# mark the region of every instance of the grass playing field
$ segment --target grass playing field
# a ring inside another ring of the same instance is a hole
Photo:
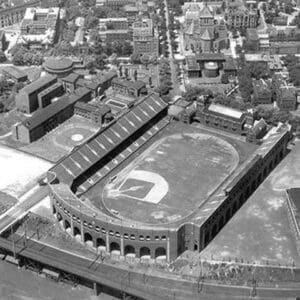
[[[26,151],[44,158],[49,160],[55,162],[68,153],[77,145],[82,143],[99,129],[97,125],[81,117],[75,115],[71,118],[50,132],[42,138],[34,142],[29,145],[22,147],[22,150]]]
[[[215,136],[197,133],[175,134],[161,138],[135,159],[124,169],[117,173],[115,179],[104,187],[103,194],[103,203],[108,209],[117,211],[125,218],[148,223],[165,223],[182,218],[191,213],[216,190],[235,169],[239,163],[239,154],[231,144],[224,140]]]

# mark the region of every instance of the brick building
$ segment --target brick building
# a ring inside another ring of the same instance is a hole
[[[206,3],[202,9],[197,3],[190,3],[190,6],[188,6],[185,14],[184,31],[184,41],[186,50],[190,50],[194,52],[206,53],[215,52],[219,52],[220,50],[228,47],[228,39],[226,27],[225,23],[223,21],[219,21],[215,18],[214,13]]]
[[[28,76],[24,72],[17,68],[13,66],[8,66],[10,67],[6,67],[2,70],[2,74],[7,78],[12,80],[16,83],[22,82],[26,82],[28,80]]]
[[[132,27],[133,29],[133,49],[134,53],[141,55],[146,54],[153,56],[158,57],[159,53],[159,39],[157,30],[154,27],[152,19],[143,19],[133,23]]]
[[[92,92],[92,96],[93,98],[103,94],[111,85],[112,81],[117,75],[115,72],[104,72],[102,73],[97,75],[97,77],[92,80],[88,80],[83,78],[83,76],[76,73],[72,73],[70,74],[66,77],[61,79],[62,82],[65,90],[68,92],[73,92],[77,89],[83,87],[87,88],[88,89]]]
[[[119,29],[115,30],[100,30],[99,33],[101,40],[104,43],[109,43],[117,41],[131,40],[132,38],[131,34],[129,30],[130,29]]]
[[[121,30],[128,29],[128,19],[123,17],[124,18],[100,18],[99,21],[99,29],[102,30]]]
[[[253,91],[252,104],[254,105],[267,104],[271,104],[272,102],[272,94],[269,83],[263,79],[259,79],[261,80],[257,80],[253,81]]]
[[[238,70],[236,62],[232,58],[228,58],[223,64],[223,69],[225,74],[228,74],[226,75],[236,77],[237,75]]]
[[[45,107],[51,104],[51,100],[56,97],[62,96],[64,93],[64,89],[62,84],[57,82],[49,87],[38,94],[38,104],[40,109]]]
[[[107,105],[99,106],[94,105],[86,103],[80,101],[75,104],[74,113],[86,119],[90,120],[95,123],[100,125],[101,126],[106,124],[111,121],[111,110]]]
[[[131,4],[135,4],[136,0],[97,0],[98,5],[102,5],[107,6],[113,9],[118,9],[126,5]]]
[[[292,111],[296,110],[297,104],[297,95],[295,87],[291,86],[284,85],[280,86],[277,92],[276,97],[277,104],[280,109],[281,110],[288,111]]]
[[[44,136],[48,132],[49,132],[62,123],[74,115],[74,106],[78,101],[82,101],[86,102],[91,100],[91,94],[89,90],[82,88],[84,89],[77,90],[76,93],[64,96],[50,105],[43,109],[39,110],[30,117],[23,121],[23,122],[16,125],[12,129],[14,138],[19,141],[27,144],[35,141]]]
[[[38,109],[39,107],[38,95],[44,90],[45,90],[55,83],[57,83],[57,78],[53,76],[49,75],[48,76],[44,76],[21,89],[17,95],[16,96],[16,107],[21,111],[25,113],[31,113]]]
[[[123,80],[119,78],[114,78],[112,81],[112,88],[115,93],[131,97],[138,97],[147,92],[145,83],[141,81],[137,81],[133,82],[134,81]]]
[[[17,43],[26,47],[34,49],[46,49],[50,46],[54,44],[56,41],[59,22],[60,9],[57,6],[52,8],[27,8],[20,28],[21,32],[19,37]]]
[[[233,0],[227,0],[226,3],[225,19],[230,30],[231,29],[238,29],[255,28],[258,26],[259,14],[259,10],[257,6],[257,1]]]
[[[6,27],[15,24],[20,23],[23,19],[26,9],[29,7],[39,6],[41,2],[40,0],[33,0],[31,1],[23,2],[23,4],[9,7],[2,9],[0,9],[0,28]]]
[[[6,41],[5,32],[1,30],[0,31],[0,50],[1,50],[3,51],[5,47]]]
[[[268,130],[267,124],[264,119],[260,119],[260,120],[255,122],[252,127],[248,130],[247,135],[247,141],[253,143],[259,143],[259,142],[266,134]]]
[[[238,134],[243,134],[245,130],[244,131],[244,126],[246,122],[246,116],[245,112],[217,104],[212,104],[202,107],[198,107],[195,118],[198,121],[202,124],[211,127]]]

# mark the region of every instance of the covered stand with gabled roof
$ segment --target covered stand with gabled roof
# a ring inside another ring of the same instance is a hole
[[[167,105],[160,97],[155,94],[152,94],[138,101],[132,109],[128,110],[110,126],[101,131],[95,136],[77,148],[67,156],[60,161],[57,165],[52,168],[49,172],[54,173],[60,182],[64,182],[70,184],[79,176],[90,168],[102,159],[108,154],[127,140],[139,130],[153,119],[159,117],[160,114],[166,114]]]

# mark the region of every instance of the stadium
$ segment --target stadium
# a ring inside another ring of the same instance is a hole
[[[261,145],[251,144],[238,137],[203,127],[197,127],[173,121],[167,116],[168,105],[155,94],[150,94],[136,103],[132,108],[127,110],[108,126],[96,133],[81,145],[76,147],[48,171],[49,193],[54,214],[65,230],[82,242],[91,244],[99,251],[105,251],[115,258],[139,258],[143,261],[172,261],[186,250],[200,251],[206,247],[286,154],[290,133],[284,125],[269,132]]]

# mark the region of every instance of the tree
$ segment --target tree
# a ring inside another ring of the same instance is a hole
[[[6,61],[7,59],[4,52],[1,50],[0,51],[0,63],[2,63]]]
[[[253,91],[253,87],[251,77],[250,77],[246,75],[240,75],[238,81],[239,79],[239,89],[242,97],[244,101],[249,102],[251,101],[251,95]]]
[[[123,77],[123,69],[121,64],[119,67],[119,76],[122,77]]]
[[[95,57],[91,56],[87,56],[85,59],[85,65],[87,69],[88,69],[90,73],[94,73],[93,72],[97,66],[97,63]]]
[[[1,77],[0,82],[0,94],[2,94],[7,90],[9,86],[7,80],[5,78]]]
[[[105,69],[106,63],[106,58],[107,58],[105,54],[101,54],[103,55],[97,55],[96,58],[96,64],[97,68],[101,70]]]
[[[295,55],[289,54],[288,55],[283,57],[282,60],[284,62],[285,66],[287,66],[288,69],[293,67],[293,66],[297,65],[299,61],[297,57]]]
[[[147,70],[147,67],[150,62],[150,56],[146,54],[145,54],[143,55],[142,55],[140,59],[141,63],[145,65]]]
[[[126,40],[123,44],[122,42],[121,54],[125,56],[128,56],[132,54],[133,50],[133,48],[131,44],[127,41]]]
[[[291,81],[292,81],[295,86],[300,86],[300,65],[299,65],[295,66],[295,67],[291,69],[290,73],[289,73]]]
[[[91,16],[87,18],[86,21],[86,25],[85,25],[87,29],[89,29],[96,28],[99,24],[99,19],[97,17]]]
[[[24,55],[20,52],[18,52],[13,56],[12,61],[14,65],[22,65],[24,64],[23,57]]]
[[[137,53],[133,53],[131,56],[131,62],[134,64],[140,64],[141,63],[140,59],[140,55]]]
[[[3,113],[5,110],[5,106],[0,100],[0,113]]]
[[[224,84],[228,84],[229,82],[228,76],[227,73],[223,73],[221,77],[221,83]]]
[[[298,14],[294,19],[291,24],[292,25],[297,26],[298,29],[300,29],[300,13],[298,13]]]
[[[262,62],[254,62],[256,63],[251,63],[247,64],[251,75],[249,76],[253,77],[258,80],[259,79],[264,78],[264,79],[269,77],[270,76],[270,72],[269,68],[267,64]]]
[[[156,92],[159,93],[160,96],[168,94],[170,90],[170,86],[165,82],[163,82],[157,87]]]
[[[274,110],[273,109],[269,109],[259,106],[257,108],[257,118],[260,119],[262,118],[265,119],[266,122],[270,123],[270,121],[273,115]]]
[[[128,68],[125,68],[124,73],[124,75],[127,79],[129,75],[129,71]]]
[[[197,86],[189,85],[191,86],[187,86],[186,91],[183,95],[183,97],[186,101],[191,102],[195,100],[196,100],[197,96],[204,95],[212,96],[212,94],[213,94],[211,90],[203,88]]]
[[[89,36],[91,42],[92,42],[97,45],[102,43],[102,41],[98,30],[96,29],[91,29]]]
[[[290,112],[284,111],[274,111],[269,121],[269,122],[275,126],[280,122],[283,123],[287,122],[290,118]]]
[[[136,69],[135,68],[133,76],[135,81],[137,81],[138,77],[138,73]]]

